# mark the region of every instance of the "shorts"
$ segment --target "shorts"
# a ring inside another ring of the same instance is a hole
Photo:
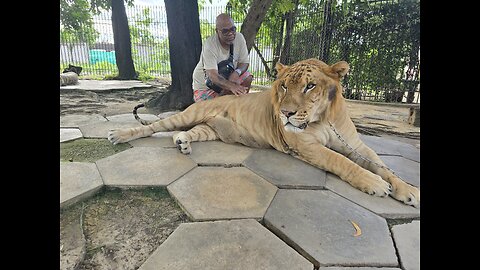
[[[194,90],[193,97],[194,101],[197,102],[201,101],[203,100],[212,99],[220,95],[220,94],[210,89],[202,89],[200,90]],[[239,77],[242,83],[246,78],[252,75],[250,72],[246,71]]]

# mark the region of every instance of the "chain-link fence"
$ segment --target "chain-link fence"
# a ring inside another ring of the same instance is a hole
[[[250,71],[254,76],[254,84],[269,84],[275,77],[275,63],[291,64],[297,61],[313,57],[330,64],[343,60],[350,64],[351,70],[343,81],[346,98],[363,100],[416,103],[420,103],[420,41],[419,0],[343,1],[328,0],[308,1],[304,6],[297,0],[293,0],[297,7],[286,13],[274,14],[275,9],[270,9],[257,35],[254,46],[250,52]],[[170,76],[167,21],[165,8],[161,6],[125,6],[131,32],[132,54],[136,71],[153,76]],[[117,73],[111,21],[111,12],[105,12],[94,16],[93,25],[94,30],[85,32],[81,38],[61,31],[60,50],[61,70],[70,64],[83,66],[82,75],[104,75]],[[225,12],[230,13],[237,26],[241,26],[247,10],[241,7],[227,6],[206,6],[199,11],[202,40],[215,33],[215,19],[218,14]]]

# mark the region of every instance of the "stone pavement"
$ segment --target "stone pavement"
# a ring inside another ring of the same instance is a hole
[[[391,198],[381,198],[368,195],[352,187],[335,176],[292,157],[274,150],[248,148],[241,145],[232,145],[217,141],[192,143],[192,155],[183,155],[177,150],[171,138],[172,133],[158,133],[150,137],[130,142],[131,148],[92,163],[76,162],[60,162],[60,207],[64,207],[80,201],[94,194],[103,186],[122,187],[145,187],[158,186],[165,187],[189,217],[192,222],[181,224],[144,263],[139,269],[253,269],[326,269],[335,270],[402,269],[411,270],[420,268],[420,210],[403,204]],[[361,135],[364,142],[377,152],[385,163],[395,170],[403,179],[415,185],[420,185],[420,150],[413,145],[391,139]],[[135,126],[140,125],[130,113],[106,117],[95,115],[63,115],[60,120],[60,143],[81,138],[106,138],[109,129]],[[141,118],[157,120],[158,116],[143,114]],[[355,223],[361,230],[361,234],[356,236]],[[388,226],[387,219],[397,221]]]
[[[100,92],[122,90],[127,90],[137,88],[149,88],[154,86],[152,85],[146,84],[136,80],[126,80],[122,81],[114,80],[79,80],[78,84],[74,85],[61,86],[59,90],[86,90],[96,92]]]

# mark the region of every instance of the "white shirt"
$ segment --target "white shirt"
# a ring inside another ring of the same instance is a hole
[[[217,32],[215,34],[206,39],[203,45],[200,59],[193,72],[193,82],[192,84],[193,90],[204,90],[209,89],[205,83],[206,74],[205,70],[213,69],[217,70],[218,63],[229,58],[230,50],[223,48],[218,37]],[[238,63],[249,63],[249,57],[244,36],[239,32],[237,32],[233,44],[234,49],[233,52],[233,60],[234,68],[237,68]]]

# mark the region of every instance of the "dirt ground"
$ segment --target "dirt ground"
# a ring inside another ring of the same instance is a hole
[[[153,251],[182,223],[188,221],[187,217],[164,188],[147,188],[139,190],[125,190],[115,189],[105,190],[96,196],[61,211],[60,216],[60,263],[61,269],[96,269],[100,270],[123,269],[138,269]]]
[[[187,217],[165,189],[156,189],[147,188],[138,190],[105,189],[92,198],[61,210],[60,215],[60,269],[137,269],[156,248],[177,228],[180,223],[189,221]],[[77,90],[60,92],[60,115],[79,114],[98,114],[106,116],[132,112],[133,107],[165,91],[169,81],[156,80],[149,83],[156,87],[142,89],[113,91],[97,93],[90,91]],[[348,102],[349,113],[360,133],[388,137],[394,135],[398,138],[419,147],[420,143],[420,128],[411,126],[407,122],[409,111],[407,107],[381,106],[358,102]],[[124,150],[129,147],[115,147],[105,139],[82,139],[71,142],[62,143],[60,149],[62,162],[93,162],[104,157]],[[251,90],[261,90],[259,87]]]

